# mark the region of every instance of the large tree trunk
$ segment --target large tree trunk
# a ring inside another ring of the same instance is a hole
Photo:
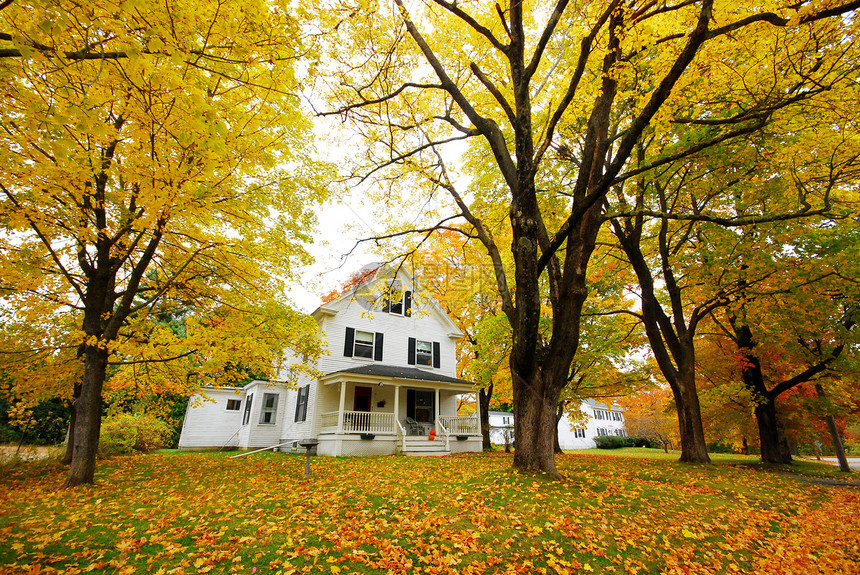
[[[763,398],[758,397],[754,411],[759,431],[762,461],[777,464],[790,464],[792,460],[790,449],[787,440],[782,432],[778,418],[774,399],[770,397]]]
[[[830,433],[835,453],[839,463],[840,471],[845,472],[851,472],[841,438],[839,434],[835,419],[832,415],[828,415],[825,419]]]
[[[489,406],[492,395],[492,384],[489,388],[489,392],[485,391],[485,388],[481,388],[478,393],[478,406],[481,423],[481,429],[483,444],[483,450],[489,450],[492,448],[490,434],[489,410]]]
[[[777,464],[790,464],[792,460],[791,453],[787,440],[784,436],[777,414],[775,402],[776,396],[768,390],[765,384],[760,361],[755,351],[756,344],[749,326],[739,320],[734,313],[729,312],[729,321],[734,331],[736,344],[743,357],[741,375],[745,386],[750,393],[755,403],[754,411],[759,431],[762,461]]]
[[[681,455],[679,461],[687,463],[711,463],[707,450],[702,421],[699,399],[697,394],[694,370],[690,369],[678,374],[675,383],[671,385],[676,402],[679,425],[681,448]]]
[[[560,478],[562,476],[555,467],[553,441],[556,418],[556,409],[559,399],[561,388],[550,385],[541,380],[539,373],[515,386],[514,387],[514,435],[516,443],[514,459],[514,467],[528,471],[545,472]]]
[[[639,281],[641,293],[643,323],[651,349],[659,368],[672,389],[678,417],[681,448],[680,462],[695,463],[710,463],[706,445],[695,378],[695,347],[693,339],[697,322],[691,318],[689,326],[684,325],[682,320],[684,311],[681,296],[682,291],[677,285],[667,263],[662,269],[667,291],[671,294],[671,311],[674,322],[667,315],[656,295],[654,278],[639,244],[639,236],[642,231],[642,223],[638,222],[637,227],[625,229],[615,222],[614,229]]]
[[[96,346],[87,347],[81,394],[76,403],[76,419],[73,435],[74,441],[70,471],[64,487],[73,487],[81,484],[93,482],[100,430],[102,411],[102,389],[106,373],[108,354],[106,350]]]

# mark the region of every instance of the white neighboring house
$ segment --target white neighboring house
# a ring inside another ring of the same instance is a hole
[[[573,424],[566,414],[558,423],[559,446],[564,450],[596,448],[594,437],[600,436],[627,436],[623,410],[619,408],[602,404],[590,398],[581,402],[580,409],[587,417],[585,428],[580,424]]]
[[[315,367],[323,374],[319,379],[304,378],[294,389],[269,381],[254,381],[241,388],[205,389],[190,399],[179,442],[179,449],[206,449],[228,447],[251,449],[280,445],[288,450],[304,439],[318,439],[318,454],[336,456],[384,455],[388,454],[443,455],[455,452],[479,452],[482,448],[479,415],[457,416],[458,397],[477,394],[471,383],[456,377],[456,341],[464,336],[433,299],[419,291],[410,275],[400,269],[394,279],[378,274],[348,293],[319,307],[313,314],[329,346]],[[383,287],[394,285],[387,298]]]
[[[559,422],[558,427],[559,445],[563,450],[588,449],[597,447],[593,437],[604,435],[627,436],[623,412],[620,408],[609,406],[588,398],[581,403],[580,410],[588,417],[585,424],[573,424],[566,413]],[[507,412],[489,411],[490,437],[493,444],[504,445],[506,436],[513,444],[513,414]]]
[[[514,436],[513,430],[514,428],[514,420],[513,413],[498,411],[488,411],[488,418],[490,430],[489,433],[491,443],[498,445],[513,444]]]

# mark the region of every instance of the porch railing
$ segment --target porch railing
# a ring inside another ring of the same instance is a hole
[[[403,427],[399,421],[395,419],[396,429],[395,452],[398,455],[402,454],[404,450],[404,445],[406,433],[405,429]]]
[[[442,417],[438,417],[436,422],[441,437],[444,437],[445,443],[445,450],[450,453],[450,432],[445,426],[442,421]]]
[[[393,434],[395,431],[395,421],[393,413],[345,411],[343,415],[343,432],[348,433],[370,433]]]
[[[477,413],[472,415],[463,417],[457,416],[439,416],[439,423],[452,435],[480,435]]]

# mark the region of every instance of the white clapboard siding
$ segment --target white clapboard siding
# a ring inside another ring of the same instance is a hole
[[[219,448],[224,447],[235,447],[239,445],[239,431],[241,426],[245,395],[243,390],[229,389],[211,389],[203,390],[190,398],[184,421],[179,443],[179,449]],[[227,411],[228,398],[242,401],[239,411]]]
[[[254,394],[251,414],[248,424],[244,426],[240,433],[240,447],[249,449],[265,447],[278,444],[281,436],[281,428],[283,424],[286,410],[287,396],[287,391],[283,385],[260,381],[253,381],[245,387],[245,395]],[[278,396],[277,408],[274,422],[266,424],[260,422],[265,394],[273,394]]]
[[[416,302],[413,316],[407,317],[376,311],[371,314],[354,301],[343,300],[335,304],[340,309],[335,317],[326,317],[320,322],[328,344],[328,349],[319,362],[319,368],[324,373],[330,373],[358,366],[376,363],[406,367],[418,367],[426,371],[456,378],[456,338],[451,336],[453,329],[435,312],[421,312],[420,302]],[[344,352],[345,336],[347,327],[370,332],[383,334],[383,361],[378,363],[371,359],[345,357]],[[424,341],[438,342],[440,346],[440,368],[426,366],[411,366],[408,362],[408,340],[411,336]]]
[[[314,432],[314,407],[317,403],[318,391],[319,384],[316,380],[304,379],[298,383],[298,388],[310,384],[307,411],[305,421],[298,422],[295,420],[296,416],[296,405],[298,397],[298,389],[290,389],[286,390],[286,394],[285,411],[281,427],[280,438],[281,442],[294,441],[313,437],[317,436]]]

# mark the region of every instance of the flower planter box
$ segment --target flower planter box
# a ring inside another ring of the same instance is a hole
[[[457,435],[456,438],[459,441],[463,441],[468,440],[469,436],[467,435]]]
[[[362,440],[372,440],[375,438],[375,434],[363,433],[359,435]]]

